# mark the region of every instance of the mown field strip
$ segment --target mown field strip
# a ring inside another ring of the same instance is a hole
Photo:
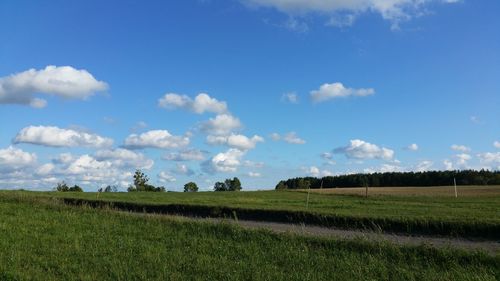
[[[106,201],[70,198],[60,198],[61,201],[68,205],[87,206],[98,208],[108,208],[125,211],[159,214],[179,215],[192,217],[211,218],[230,218],[238,220],[274,222],[293,224],[303,224],[344,229],[352,229],[394,233],[408,235],[426,235],[460,237],[472,239],[484,239],[496,241],[500,240],[500,225],[484,223],[410,219],[380,218],[373,218],[329,215],[298,211],[278,210],[269,210],[193,205],[171,204],[164,205],[154,204],[145,204],[128,202]]]

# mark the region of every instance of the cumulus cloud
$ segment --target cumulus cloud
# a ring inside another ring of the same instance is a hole
[[[71,129],[63,129],[53,126],[30,126],[22,129],[13,140],[14,144],[21,143],[28,143],[38,145],[57,147],[94,147],[98,148],[111,146],[113,143],[112,139],[93,134],[88,133]]]
[[[299,102],[298,95],[296,93],[292,92],[291,93],[287,93],[283,94],[281,99],[282,101],[294,104],[297,104]]]
[[[364,172],[367,173],[378,173],[397,172],[401,172],[405,169],[397,165],[387,164],[382,164],[381,166],[374,168],[368,168],[364,169]]]
[[[344,147],[340,147],[333,150],[334,153],[344,154],[347,157],[353,159],[373,159],[392,160],[394,156],[394,151],[390,149],[384,147],[380,147],[374,144],[369,143],[358,139],[350,140],[350,144]]]
[[[357,96],[362,96],[360,97],[372,95],[375,93],[375,90],[371,88],[363,88],[357,89],[351,88],[347,88],[341,83],[337,82],[330,84],[326,83],[320,86],[319,90],[314,90],[310,92],[310,96],[313,103],[318,103],[327,101],[333,99],[342,97]]]
[[[500,141],[495,141],[493,144],[493,145],[495,148],[499,148],[500,150]]]
[[[499,165],[496,169],[500,169],[500,156],[500,152],[487,152],[485,153],[481,153],[477,155],[481,162],[487,164],[494,164]]]
[[[153,148],[167,149],[168,148],[180,148],[186,146],[190,143],[189,137],[185,136],[177,136],[173,135],[166,130],[153,130],[146,132],[139,135],[137,134],[131,134],[126,138],[124,143],[125,147],[132,149]]]
[[[350,0],[352,1],[339,0],[247,0],[243,1],[250,6],[257,7],[273,8],[292,17],[302,17],[311,14],[316,14],[324,16],[328,18],[327,25],[332,25],[349,26],[353,24],[356,17],[364,13],[370,12],[380,14],[382,18],[391,22],[391,29],[397,29],[400,22],[409,20],[414,17],[421,14],[426,4],[435,3],[454,3],[458,1],[454,0],[393,0],[389,1],[385,0]]]
[[[9,171],[16,170],[24,168],[31,166],[35,164],[37,160],[37,156],[33,153],[29,153],[17,148],[13,147],[14,146],[10,146],[4,149],[0,149],[0,171]]]
[[[227,113],[228,111],[226,102],[219,101],[205,93],[201,93],[196,96],[194,100],[189,97],[185,95],[181,95],[173,93],[168,93],[158,100],[158,105],[163,108],[170,109],[182,109],[190,111],[199,114],[206,112],[210,112],[214,113],[219,114]]]
[[[200,127],[202,131],[210,135],[214,135],[223,136],[229,134],[235,130],[240,129],[242,125],[239,119],[229,114],[219,114],[215,118],[211,118],[207,121],[203,122]]]
[[[283,135],[281,135],[277,133],[272,133],[270,136],[272,140],[277,141],[282,140],[288,143],[293,144],[304,144],[307,142],[306,141],[298,136],[296,132],[290,132]]]
[[[176,180],[176,178],[168,173],[163,171],[161,171],[157,176],[159,181],[162,183],[168,183],[175,182]]]
[[[319,177],[332,176],[333,174],[333,173],[327,170],[322,170],[315,166],[310,166],[312,167],[306,168],[306,172],[311,176],[315,177]]]
[[[219,172],[236,172],[238,168],[241,164],[241,159],[245,154],[245,152],[235,148],[231,148],[225,152],[218,153],[211,159],[203,163],[203,168],[206,172],[210,173]]]
[[[176,168],[171,171],[174,173],[179,174],[186,175],[190,176],[194,174],[195,172],[186,165],[184,164],[177,164]]]
[[[471,149],[469,147],[462,145],[457,145],[455,144],[451,146],[451,149],[456,151],[465,152],[469,152]]]
[[[189,149],[178,152],[174,152],[168,154],[163,157],[164,160],[175,161],[201,161],[205,159],[205,156],[206,152],[196,149]]]
[[[258,168],[262,168],[266,165],[265,164],[264,162],[256,162],[248,160],[245,160],[243,163],[244,166],[247,167]]]
[[[124,168],[131,168],[150,169],[154,165],[154,161],[146,157],[144,154],[121,148],[115,148],[117,149],[103,150],[97,151],[95,154],[95,159],[98,161],[110,161],[114,166]]]
[[[247,175],[250,177],[257,178],[257,177],[261,177],[261,174],[257,172],[253,172],[249,171]]]
[[[232,134],[228,136],[215,136],[211,135],[207,136],[207,143],[211,145],[225,145],[242,150],[249,150],[255,148],[258,142],[263,142],[264,140],[261,136],[255,135],[250,138],[246,136],[239,134]]]
[[[419,148],[420,147],[416,144],[414,143],[409,145],[405,148],[408,150],[413,151],[417,151]]]
[[[426,160],[422,160],[424,161],[421,161],[416,165],[414,170],[418,172],[422,172],[431,170],[431,166],[432,167],[434,163],[432,161]]]
[[[472,159],[471,155],[464,153],[460,153],[462,154],[458,154],[455,156],[457,159],[457,164],[464,166],[465,166],[470,159]]]
[[[78,70],[70,66],[48,66],[43,69],[38,70],[32,69],[0,78],[0,104],[13,104],[28,105],[37,108],[46,107],[47,101],[34,95],[42,94],[61,97],[68,99],[85,99],[93,95],[97,92],[105,91],[108,87],[105,82],[96,80],[89,72],[83,69]]]

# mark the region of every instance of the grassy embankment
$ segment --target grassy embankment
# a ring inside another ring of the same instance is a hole
[[[179,213],[204,216],[235,216],[241,219],[247,219],[288,222],[303,222],[312,224],[350,228],[361,228],[417,234],[426,234],[460,236],[475,238],[500,239],[500,197],[498,193],[499,187],[492,187],[487,192],[482,186],[480,192],[473,192],[480,187],[468,187],[468,196],[458,198],[439,196],[394,196],[380,195],[364,198],[359,196],[331,194],[327,191],[317,191],[310,194],[309,204],[306,208],[306,193],[294,191],[231,192],[215,193],[211,192],[189,193],[100,193],[61,193],[49,192],[43,193],[21,192],[24,196],[41,196],[61,198],[72,198],[85,199],[87,204],[96,200],[113,203],[113,207],[137,211],[146,211],[160,213]],[[462,194],[466,188],[460,187]],[[485,197],[485,192],[492,194]],[[476,193],[482,196],[472,196]]]
[[[25,193],[1,192],[0,197],[0,280],[232,280],[498,280],[500,273],[500,258],[449,249],[441,250],[424,247],[404,247],[358,240],[353,241],[311,238],[275,234],[265,231],[250,231],[231,225],[187,221],[170,217],[116,212],[112,210],[68,206],[47,197],[29,196]]]

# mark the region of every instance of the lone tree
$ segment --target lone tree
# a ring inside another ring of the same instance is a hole
[[[130,187],[126,190],[129,192],[164,192],[166,188],[162,187],[156,187],[152,185],[148,184],[149,178],[149,177],[139,170],[136,170],[134,176],[133,175],[134,181],[134,185],[128,186]]]
[[[184,192],[196,192],[198,191],[198,187],[196,183],[192,182],[189,182],[184,185]]]
[[[236,177],[232,178],[234,179],[227,179],[223,182],[216,182],[214,186],[214,191],[240,191],[242,188],[240,180]]]
[[[59,183],[58,183],[56,187],[55,188],[56,191],[63,192],[83,192],[83,190],[80,186],[76,185],[70,187],[63,181]]]

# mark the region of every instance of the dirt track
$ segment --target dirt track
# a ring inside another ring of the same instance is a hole
[[[386,241],[397,244],[404,245],[419,245],[424,244],[435,247],[447,247],[464,249],[469,250],[480,250],[493,255],[500,255],[500,241],[483,241],[469,240],[457,238],[434,237],[424,236],[411,236],[395,234],[368,232],[352,230],[346,230],[331,228],[281,223],[267,222],[234,220],[210,218],[208,219],[194,219],[197,220],[206,220],[218,223],[229,223],[236,224],[249,229],[267,229],[279,233],[293,233],[301,235],[323,237],[354,238],[365,238],[374,241]]]

